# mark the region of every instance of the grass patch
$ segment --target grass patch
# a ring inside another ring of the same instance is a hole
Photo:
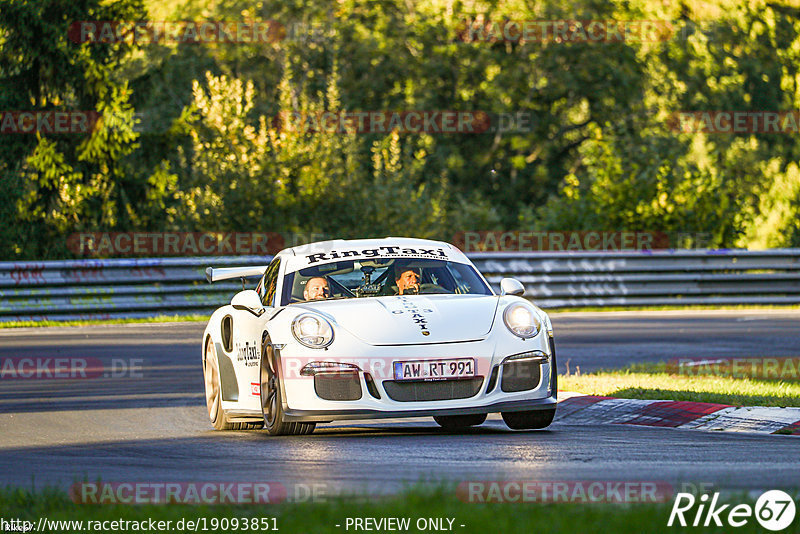
[[[713,376],[708,375],[690,376],[671,372],[665,363],[658,364],[636,364],[622,370],[614,371],[603,371],[585,374],[559,375],[559,389],[593,395],[640,399],[688,401],[728,404],[736,406],[800,407],[800,381],[768,380],[759,380],[745,377]]]
[[[567,503],[546,504],[536,503],[468,503],[456,498],[454,488],[442,487],[432,490],[413,488],[391,497],[379,498],[329,498],[326,502],[285,503],[270,505],[80,505],[72,502],[64,492],[56,490],[34,492],[21,489],[0,489],[0,508],[5,519],[17,518],[38,524],[40,516],[50,520],[95,521],[118,520],[139,521],[149,519],[171,521],[173,526],[182,519],[195,521],[207,517],[207,532],[234,532],[233,528],[212,528],[211,518],[232,519],[275,518],[279,533],[344,533],[347,518],[410,518],[411,527],[407,532],[417,532],[416,523],[419,518],[453,518],[452,533],[487,533],[546,532],[550,534],[585,532],[664,533],[672,502],[651,504],[589,504]],[[736,532],[764,532],[753,518],[744,527],[736,528]],[[727,532],[731,527],[723,528],[693,528],[692,532]],[[72,530],[50,528],[52,532],[76,532],[74,525]],[[743,498],[732,502],[753,502]],[[798,532],[791,527],[786,532]]]
[[[81,320],[69,320],[65,321],[55,320],[31,321],[18,321],[0,322],[0,328],[41,327],[68,326],[107,325],[141,323],[191,322],[203,322],[208,321],[210,315],[202,314],[195,314],[191,315],[161,315],[152,317],[130,318],[95,319]]]

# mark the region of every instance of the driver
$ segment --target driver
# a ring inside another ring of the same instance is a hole
[[[396,270],[395,282],[398,289],[398,294],[418,294],[420,289],[420,273],[418,268],[408,267],[402,267]]]
[[[314,300],[325,299],[330,296],[330,290],[327,279],[324,277],[312,277],[307,282],[303,294],[305,301]]]

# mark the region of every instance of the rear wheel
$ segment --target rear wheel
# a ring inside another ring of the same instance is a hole
[[[466,427],[481,425],[487,419],[487,414],[473,414],[469,415],[445,416],[434,416],[434,420],[443,428],[447,429],[451,429],[468,428]]]
[[[530,411],[508,412],[502,412],[502,418],[508,427],[515,430],[540,429],[545,428],[551,424],[555,414],[555,408],[551,409]]]
[[[267,334],[262,345],[262,353],[260,369],[261,397],[262,412],[264,417],[264,427],[270,435],[292,435],[311,434],[315,428],[316,423],[285,422],[282,404],[282,397],[276,357],[274,352],[274,348]]]
[[[209,418],[213,426],[217,430],[246,430],[259,429],[263,425],[259,422],[255,423],[251,422],[229,422],[226,415],[221,406],[222,399],[220,381],[219,365],[214,343],[211,337],[209,337],[206,346],[204,366],[204,377],[207,408]]]

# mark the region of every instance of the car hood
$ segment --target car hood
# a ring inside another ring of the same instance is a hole
[[[411,296],[394,296],[339,300],[303,304],[299,307],[318,312],[328,317],[336,324],[364,342],[373,345],[399,345],[429,343],[444,343],[484,339],[491,330],[499,300],[495,296],[472,295],[415,295]]]

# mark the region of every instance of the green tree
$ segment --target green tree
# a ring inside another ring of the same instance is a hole
[[[264,116],[250,117],[254,104],[254,83],[206,73],[204,83],[194,83],[194,102],[184,115],[192,142],[190,150],[181,151],[184,159],[170,193],[174,201],[168,211],[170,225],[202,230],[285,231],[353,237],[401,232],[431,237],[443,234],[446,216],[446,182],[422,181],[428,138],[403,143],[396,132],[371,144],[354,132],[308,130],[284,114],[282,122]],[[280,88],[282,108],[298,117],[312,117],[323,111],[341,111],[335,71],[324,94],[311,96],[296,90],[290,82],[291,74],[288,68]],[[366,145],[371,157],[367,159],[361,157]]]
[[[129,50],[126,44],[74,43],[67,37],[71,22],[101,20],[134,20],[147,16],[141,0],[120,0],[113,2],[90,0],[71,2],[60,0],[0,0],[0,110],[74,110],[98,113],[102,116],[89,136],[54,134],[21,135],[0,148],[1,203],[0,221],[7,235],[0,242],[0,257],[65,255],[66,232],[87,229],[111,228],[134,221],[136,209],[129,190],[139,186],[122,170],[121,159],[135,148],[134,120],[126,82],[115,79],[115,70]]]

